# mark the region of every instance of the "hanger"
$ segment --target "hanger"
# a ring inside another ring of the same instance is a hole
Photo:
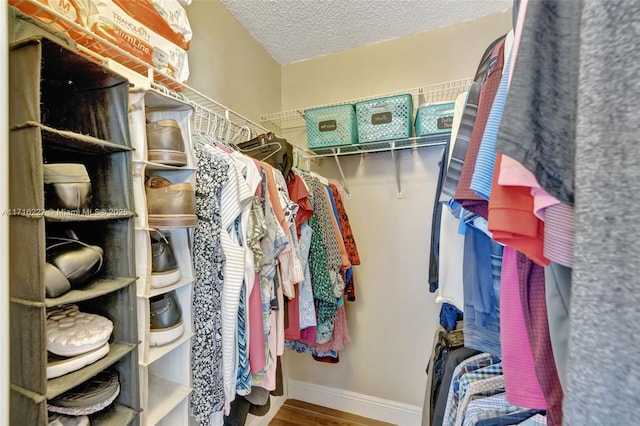
[[[221,141],[224,131],[224,123],[222,119],[222,117],[217,114],[216,115],[216,128],[215,137],[216,141]]]
[[[245,149],[238,147],[239,151],[251,157],[259,160],[264,161],[276,154],[281,148],[282,150],[282,145],[278,142],[272,142],[265,144],[261,145],[247,149]]]
[[[246,140],[251,140],[252,138],[252,131],[250,126],[247,125],[245,126],[240,127],[238,132],[236,132],[233,138],[229,143],[235,150],[240,151],[240,148],[237,146],[236,141],[240,138],[242,137],[244,131],[248,132],[247,133],[248,139]]]
[[[300,159],[301,157],[299,149],[295,149],[294,152],[296,156],[296,160],[295,169],[300,170],[298,171],[309,173],[310,169],[309,163],[309,159],[305,157],[306,167],[307,168],[302,168],[300,165]]]

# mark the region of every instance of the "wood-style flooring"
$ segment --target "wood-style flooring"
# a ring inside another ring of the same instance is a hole
[[[269,425],[272,426],[394,426],[393,424],[379,421],[340,411],[316,405],[293,399],[287,399],[277,413]]]

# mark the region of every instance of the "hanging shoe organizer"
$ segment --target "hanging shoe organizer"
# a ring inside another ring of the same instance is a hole
[[[47,401],[54,400],[106,370],[117,372],[120,389],[115,401],[106,408],[90,416],[92,424],[139,424],[138,337],[136,322],[134,243],[134,210],[131,180],[132,154],[127,115],[128,80],[46,38],[36,37],[10,45],[9,70],[10,127],[9,138],[10,285],[11,359],[11,424],[48,425]],[[104,317],[112,323],[108,352],[94,362],[66,374],[47,380],[47,310],[70,305],[76,305],[80,312]],[[98,272],[81,285],[54,298],[45,298],[46,257],[45,236],[59,235],[64,232],[75,234],[87,247],[96,246],[102,249]],[[90,208],[74,211],[45,208],[43,169],[45,163],[75,163],[84,165],[91,179],[92,193]]]

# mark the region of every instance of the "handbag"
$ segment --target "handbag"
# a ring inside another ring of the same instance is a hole
[[[90,245],[75,239],[56,237],[47,237],[46,258],[46,263],[44,271],[44,278],[47,297],[58,297],[72,289],[79,288],[99,271],[103,263],[103,249],[95,245]]]

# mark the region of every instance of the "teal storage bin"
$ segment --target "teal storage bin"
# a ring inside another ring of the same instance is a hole
[[[417,111],[415,122],[415,132],[416,136],[424,136],[446,134],[450,134],[452,130],[455,102],[443,102],[419,106]]]
[[[406,94],[358,102],[355,106],[357,118],[358,134],[359,143],[363,143],[405,138],[411,137],[412,128],[413,103],[411,94]]]
[[[321,153],[330,152],[329,148],[353,145],[357,143],[357,132],[355,110],[353,104],[346,104],[305,110],[305,114],[307,141],[308,146],[310,150]]]

